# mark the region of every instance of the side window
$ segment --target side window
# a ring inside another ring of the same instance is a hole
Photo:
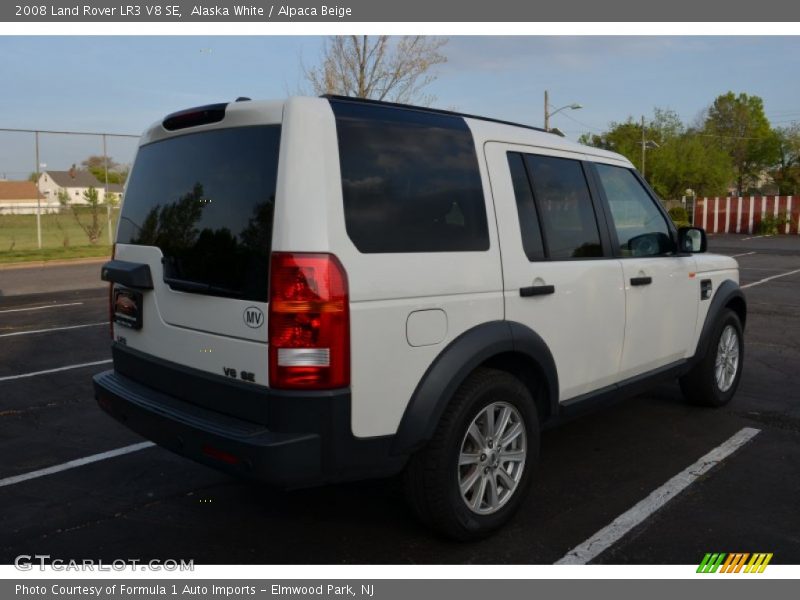
[[[511,177],[515,195],[523,247],[525,254],[532,261],[544,259],[544,250],[540,228],[529,180],[524,162],[523,155],[519,153],[509,152],[508,159]]]
[[[535,155],[526,155],[526,161],[533,189],[533,193],[541,223],[545,245],[550,259],[555,260],[574,258],[599,257],[603,255],[598,225],[585,175],[581,163],[575,160]]]
[[[331,101],[337,125],[346,231],[361,253],[484,251],[490,246],[484,193],[473,137],[463,118],[411,110],[349,102]]]
[[[668,226],[663,215],[656,206],[653,199],[629,169],[603,164],[596,164],[596,169],[609,204],[622,255],[624,257],[654,256],[664,254],[674,250]]]

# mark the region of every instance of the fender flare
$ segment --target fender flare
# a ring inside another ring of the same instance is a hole
[[[456,390],[472,371],[492,357],[507,352],[521,353],[534,361],[537,365],[544,382],[551,414],[555,415],[558,407],[558,378],[554,359],[543,339],[534,331],[520,323],[505,321],[492,321],[477,326],[464,332],[450,343],[432,362],[418,384],[406,408],[395,436],[392,454],[409,454],[431,439],[442,415]]]
[[[722,312],[732,300],[736,299],[741,300],[745,316],[747,307],[745,295],[737,283],[729,279],[722,282],[715,292],[705,318],[704,324],[699,337],[695,353],[690,362],[692,366],[701,360],[707,353],[714,327]],[[742,317],[742,326],[743,328],[746,320]]]

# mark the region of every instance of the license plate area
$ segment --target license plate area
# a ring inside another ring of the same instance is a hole
[[[113,294],[113,321],[117,324],[132,329],[141,329],[143,318],[142,293],[137,291],[122,287],[115,287]]]

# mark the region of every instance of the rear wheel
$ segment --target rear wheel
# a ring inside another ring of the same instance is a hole
[[[683,394],[690,401],[696,404],[715,407],[720,407],[729,403],[736,391],[741,376],[744,354],[743,333],[741,323],[737,314],[731,310],[726,310],[716,325],[706,354],[701,360],[688,374],[681,378],[680,383]]]
[[[539,427],[535,404],[530,392],[519,380],[506,372],[490,369],[478,369],[461,385],[444,414],[433,438],[424,449],[412,458],[405,475],[406,492],[412,506],[422,520],[450,537],[461,540],[481,539],[503,525],[518,508],[531,481],[531,474],[538,459]]]

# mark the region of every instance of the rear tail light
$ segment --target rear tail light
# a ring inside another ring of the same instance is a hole
[[[283,389],[331,389],[348,386],[350,382],[350,341],[348,285],[345,271],[338,259],[332,254],[276,253],[272,254],[270,273],[269,332],[269,378],[271,387]]]

